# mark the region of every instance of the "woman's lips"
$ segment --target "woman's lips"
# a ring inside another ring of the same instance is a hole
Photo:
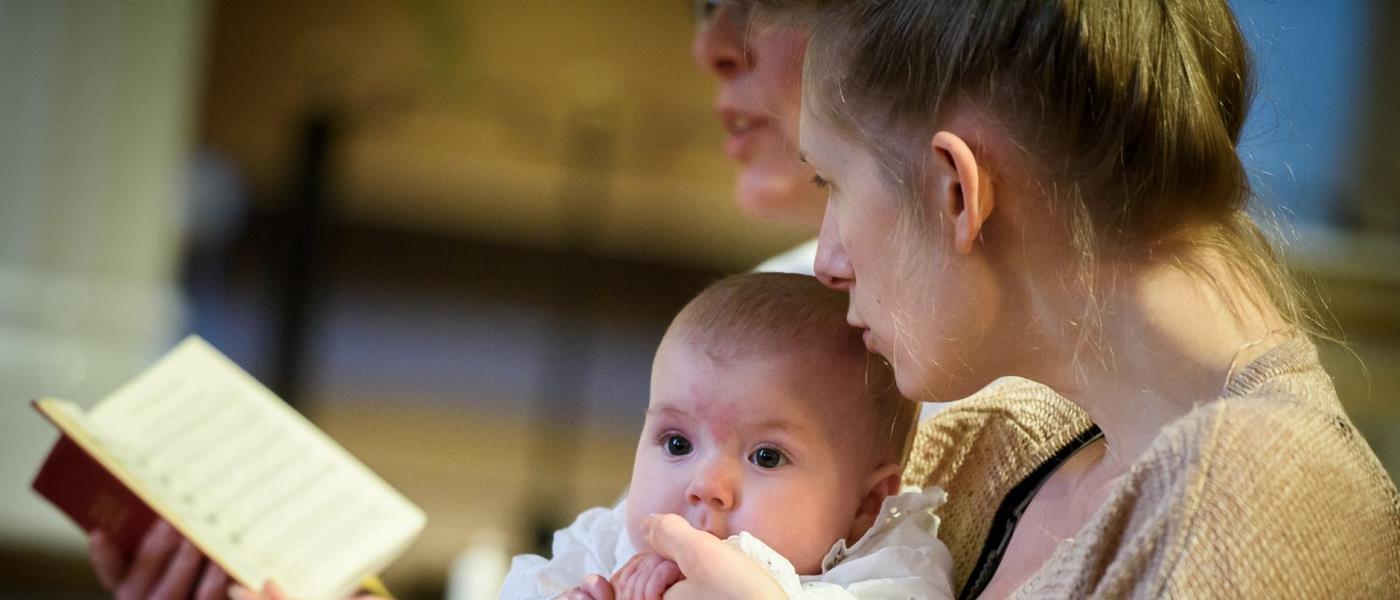
[[[724,149],[727,156],[732,160],[736,162],[742,163],[746,162],[749,154],[748,149],[750,145],[751,139],[749,132],[742,134],[731,134],[727,140]]]
[[[752,152],[751,148],[759,131],[767,125],[766,121],[746,114],[725,110],[720,111],[722,121],[726,130],[729,134],[725,144],[725,152],[732,160],[742,163],[748,160]]]

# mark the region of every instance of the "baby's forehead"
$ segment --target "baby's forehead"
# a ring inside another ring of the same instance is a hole
[[[801,431],[810,436],[848,435],[868,418],[873,418],[874,405],[867,392],[862,358],[834,352],[788,349],[757,350],[720,356],[692,350],[684,354],[689,360],[704,361],[703,375],[683,384],[693,389],[675,390],[666,396],[682,395],[688,398],[694,416],[708,421],[772,425]]]

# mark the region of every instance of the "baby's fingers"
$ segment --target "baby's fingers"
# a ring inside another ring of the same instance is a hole
[[[624,582],[617,585],[619,600],[637,600],[641,598],[642,590],[650,571],[650,566],[658,559],[657,555],[649,553],[636,555],[628,564],[634,566]]]
[[[648,554],[637,554],[632,557],[609,578],[609,583],[616,596],[621,599],[626,599],[631,597],[630,590],[637,576],[639,567]]]
[[[675,562],[657,557],[661,561],[653,567],[641,590],[641,597],[647,600],[661,600],[667,589],[684,578],[678,566]]]
[[[625,593],[625,600],[641,600],[646,598],[646,591],[653,572],[661,564],[669,561],[659,555],[652,553],[647,553],[645,557],[639,564]]]
[[[756,563],[734,548],[706,532],[694,528],[676,514],[649,516],[644,525],[648,544],[658,553],[676,563],[684,579],[671,588],[666,595],[670,599],[689,598],[752,600],[758,598],[782,598],[786,595],[780,586]]]
[[[614,589],[604,577],[595,574],[587,576],[579,587],[572,588],[561,594],[557,600],[615,600]]]
[[[669,585],[683,578],[678,567],[671,561],[655,553],[647,552],[633,556],[614,576],[612,582],[618,600],[659,599]]]
[[[605,577],[594,574],[585,578],[580,588],[589,595],[589,600],[615,600],[615,591],[613,587]]]
[[[673,514],[650,515],[644,523],[645,536],[649,545],[660,555],[676,563],[689,578],[700,576],[707,579],[716,566],[713,558],[715,546],[725,547],[722,542],[706,532],[695,529],[685,519]]]

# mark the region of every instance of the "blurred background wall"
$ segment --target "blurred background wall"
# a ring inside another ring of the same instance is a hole
[[[94,402],[190,331],[203,335],[280,393],[429,512],[424,538],[385,575],[402,598],[442,598],[451,564],[472,543],[530,549],[583,508],[613,502],[627,481],[653,350],[671,316],[700,286],[800,242],[806,234],[746,218],[731,202],[732,174],[712,110],[713,86],[689,61],[692,24],[685,2],[518,0],[206,0],[105,2],[14,0],[0,3],[0,597],[93,596],[80,533],[29,492],[27,483],[55,435],[25,403],[41,394]],[[1400,469],[1400,190],[1400,82],[1400,4],[1362,0],[1327,2],[1240,0],[1236,5],[1259,62],[1261,88],[1242,151],[1291,262],[1325,302],[1345,343],[1322,348],[1348,409],[1394,476]]]

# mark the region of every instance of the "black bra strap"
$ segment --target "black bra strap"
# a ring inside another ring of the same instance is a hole
[[[1011,489],[999,507],[995,515],[981,554],[959,596],[959,600],[971,600],[982,593],[994,575],[1002,559],[1016,527],[1025,510],[1040,487],[1059,466],[1080,449],[1102,437],[1101,429],[1096,424],[1078,435]]]

